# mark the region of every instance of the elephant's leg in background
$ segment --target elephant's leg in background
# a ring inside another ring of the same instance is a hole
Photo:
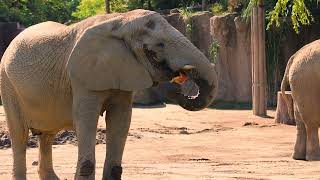
[[[318,130],[320,119],[320,115],[319,106],[320,98],[319,96],[320,86],[317,85],[320,80],[320,77],[315,77],[311,71],[298,71],[301,73],[295,73],[290,81],[290,85],[292,93],[293,100],[299,111],[300,117],[303,122],[305,126],[306,134],[306,160],[312,161],[315,160],[320,160],[320,150],[319,143]],[[300,130],[301,138],[303,138],[303,131],[304,131],[303,127],[298,125],[298,134]],[[303,139],[300,140],[303,141]]]
[[[320,149],[319,145],[318,130],[318,126],[311,124],[312,125],[306,124],[307,139],[306,148],[306,160],[312,161],[319,160],[320,160]]]
[[[7,123],[10,131],[10,135],[12,143],[13,159],[13,179],[16,180],[25,180],[26,178],[26,151],[28,136],[28,129],[25,124],[23,120],[18,118],[20,117],[18,107],[14,103],[10,103],[6,102],[5,98],[3,98],[3,102],[8,105],[4,106],[7,119]]]
[[[132,108],[132,92],[127,92],[121,91],[111,99],[110,106],[107,106],[106,118],[107,136],[107,149],[105,162],[104,166],[103,177],[104,180],[121,180],[122,169],[121,165],[124,148],[129,129],[131,120]]]
[[[95,179],[95,155],[96,135],[97,123],[103,100],[96,95],[78,91],[74,92],[73,105],[73,112],[74,124],[76,131],[78,142],[78,156],[77,169],[75,179],[80,180],[84,179],[87,180],[91,180]]]
[[[300,160],[305,160],[306,158],[306,139],[307,141],[306,129],[304,123],[300,120],[296,120],[297,132],[296,143],[295,141],[294,151],[293,156],[292,154],[293,159]],[[296,115],[294,116],[297,117],[301,117],[297,115]],[[295,112],[297,112],[296,110]],[[298,118],[300,119],[302,118]]]
[[[295,101],[299,110],[300,117],[303,122],[303,124],[299,124],[299,120],[297,123],[297,128],[298,132],[297,141],[299,141],[301,150],[303,151],[304,132],[305,130],[306,136],[306,160],[320,160],[320,151],[318,133],[318,124],[319,118],[318,107],[316,104],[320,101],[312,92],[306,93],[308,96],[298,96],[294,94],[296,92],[293,92],[294,101]],[[300,95],[304,95],[305,94],[300,92]],[[297,146],[297,142],[296,144],[295,148]],[[304,128],[303,126],[304,123]]]
[[[1,80],[3,84],[1,87],[2,99],[4,110],[6,115],[6,119],[10,134],[12,144],[13,158],[13,180],[22,180],[26,179],[26,150],[28,135],[29,130],[25,122],[27,122],[22,118],[25,118],[21,111],[20,107],[17,100],[17,96],[14,91],[7,79],[3,74]]]
[[[52,143],[55,136],[55,134],[51,134],[43,133],[40,135],[39,136],[39,161],[38,172],[41,180],[57,180],[59,179],[55,173],[53,168],[52,159]]]

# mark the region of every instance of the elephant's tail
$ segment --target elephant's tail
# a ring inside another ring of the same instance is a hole
[[[289,80],[288,76],[289,70],[293,61],[294,57],[294,54],[289,60],[287,64],[283,78],[281,84],[281,93],[282,97],[284,100],[287,106],[288,110],[289,117],[292,121],[294,119],[293,114],[293,109],[292,104],[289,100],[285,94],[286,88],[288,85]]]

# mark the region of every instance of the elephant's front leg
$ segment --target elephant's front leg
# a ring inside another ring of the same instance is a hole
[[[76,172],[75,179],[80,180],[84,179],[87,180],[91,180],[95,179],[95,156],[96,134],[97,125],[100,109],[102,104],[100,99],[97,95],[82,93],[78,93],[80,94],[75,93],[73,103],[73,112],[74,124],[76,131],[78,142],[78,157],[77,168]]]
[[[103,180],[120,180],[121,178],[122,170],[121,163],[125,144],[129,129],[131,120],[132,108],[132,92],[127,92],[121,91],[111,99],[111,103],[107,107],[106,119],[107,133],[107,150],[103,174]]]

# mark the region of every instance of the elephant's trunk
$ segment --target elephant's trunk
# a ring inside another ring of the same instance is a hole
[[[177,84],[174,84],[166,85],[166,94],[168,98],[174,101],[180,105],[182,107],[187,110],[192,111],[196,111],[201,110],[207,107],[212,103],[215,98],[217,92],[218,84],[217,75],[214,69],[215,68],[212,68],[210,73],[213,73],[213,77],[214,77],[212,82],[208,82],[205,78],[199,77],[194,78],[193,80],[199,87],[199,93],[198,97],[194,99],[190,99],[189,97],[182,94],[181,91],[181,86]]]
[[[196,111],[201,110],[207,107],[211,104],[215,97],[217,89],[216,84],[215,82],[210,85],[209,84],[206,80],[200,79],[194,79],[195,83],[199,86],[199,93],[200,93],[198,97],[194,99],[191,99],[186,96],[185,97],[182,93],[178,94],[177,95],[176,99],[179,105],[185,109],[191,111]]]

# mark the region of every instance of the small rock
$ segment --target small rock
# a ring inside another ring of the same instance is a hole
[[[191,134],[186,130],[182,130],[178,133],[183,134],[187,134],[185,135]]]
[[[254,122],[246,122],[242,125],[245,126],[251,126],[260,125],[258,123]]]
[[[38,161],[33,161],[32,164],[34,166],[38,166]]]
[[[170,12],[170,14],[176,13],[180,13],[180,10],[177,8],[173,9],[171,9]]]

